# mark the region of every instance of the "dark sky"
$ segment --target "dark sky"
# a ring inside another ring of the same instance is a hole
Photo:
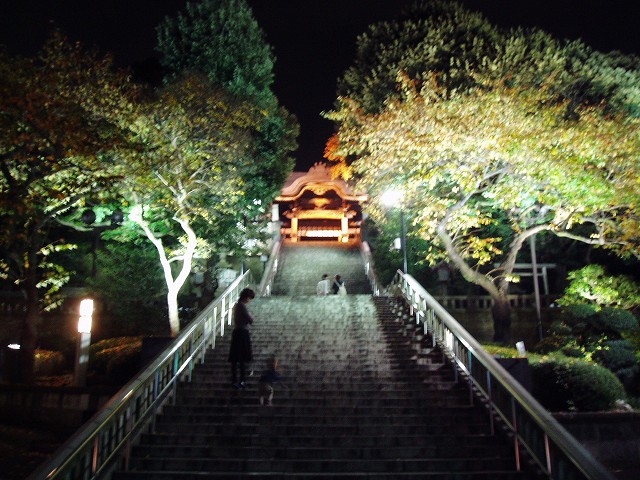
[[[370,23],[391,18],[404,6],[414,0],[248,0],[277,57],[274,91],[282,103],[299,118],[301,125],[300,150],[296,153],[298,169],[304,169],[321,160],[325,142],[332,131],[332,124],[320,118],[319,113],[332,107],[337,79],[351,63],[355,48],[355,39]],[[53,21],[71,38],[113,53],[119,66],[143,63],[154,55],[155,27],[166,15],[173,15],[184,6],[186,0],[0,0],[0,43],[7,45],[12,53],[33,54],[42,44]],[[580,38],[598,50],[607,51],[618,49],[626,53],[640,54],[640,2],[635,0],[465,0],[465,4],[483,12],[492,22],[506,26],[538,26],[561,38]]]

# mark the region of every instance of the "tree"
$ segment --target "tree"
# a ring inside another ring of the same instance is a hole
[[[259,200],[263,210],[267,208],[280,191],[293,167],[293,161],[288,155],[297,148],[296,139],[299,129],[296,118],[279,105],[276,98],[271,90],[275,60],[271,46],[266,43],[264,34],[253,16],[251,9],[245,0],[206,0],[198,3],[188,3],[185,9],[174,18],[167,17],[157,28],[158,38],[157,50],[161,53],[161,62],[167,71],[166,82],[189,71],[205,75],[213,85],[223,88],[237,98],[255,105],[265,113],[260,124],[253,132],[254,148],[246,151],[253,156],[250,160],[239,159],[246,167],[242,173],[247,186],[243,211],[255,208],[254,200]]]
[[[492,58],[504,40],[496,29],[481,14],[470,12],[455,2],[436,0],[417,2],[393,20],[374,24],[358,37],[356,55],[353,63],[338,82],[338,95],[355,100],[366,112],[375,113],[382,111],[386,98],[397,95],[397,74],[402,70],[413,79],[426,79],[435,74],[439,83],[447,88],[461,90],[472,87],[476,82],[470,72],[480,67],[487,58]]]
[[[174,18],[167,17],[157,28],[158,43],[157,48],[161,55],[161,64],[169,71],[166,79],[170,81],[186,72],[199,72],[205,74],[213,83],[222,87],[240,98],[256,98],[261,105],[271,102],[272,93],[270,89],[273,82],[273,70],[275,59],[271,47],[264,41],[264,34],[253,16],[251,9],[245,0],[205,0],[197,3],[189,2],[183,11]]]
[[[380,114],[365,114],[357,102],[341,98],[341,108],[328,116],[340,123],[338,152],[357,156],[351,167],[364,188],[376,199],[387,187],[398,186],[406,192],[406,208],[412,212],[413,223],[421,236],[433,243],[426,256],[433,264],[445,255],[455,264],[465,279],[485,289],[494,301],[494,338],[500,342],[508,338],[510,321],[507,296],[509,284],[515,280],[513,270],[517,255],[526,240],[537,233],[546,232],[613,249],[625,255],[640,255],[637,206],[639,201],[640,143],[638,119],[622,115],[612,115],[599,107],[575,107],[580,119],[566,117],[568,100],[554,100],[552,83],[528,88],[477,76],[478,87],[466,93],[455,94],[434,80],[421,86],[402,74],[399,78],[402,98],[389,98]],[[377,221],[384,222],[381,207],[374,203],[371,213]]]
[[[50,259],[53,251],[74,247],[50,232],[60,215],[80,206],[86,197],[97,195],[115,182],[110,154],[116,146],[122,150],[127,143],[127,119],[132,112],[131,101],[135,92],[126,75],[114,71],[111,60],[85,51],[79,44],[72,45],[58,33],[54,33],[36,58],[12,58],[0,52],[0,210],[2,214],[2,227],[0,233],[1,264],[4,277],[19,286],[25,297],[26,309],[21,338],[21,365],[23,381],[31,382],[33,373],[33,355],[37,341],[37,327],[41,312],[56,305],[55,293],[69,279],[69,273]]]
[[[555,82],[547,86],[555,97],[567,101],[567,116],[575,115],[578,106],[600,104],[606,109],[636,116],[640,113],[640,61],[637,57],[614,52],[607,54],[595,51],[580,41],[557,40],[539,29],[500,29],[492,25],[480,14],[466,10],[459,3],[437,0],[417,2],[393,20],[372,25],[358,37],[356,57],[338,83],[338,95],[357,101],[367,113],[378,113],[383,109],[385,100],[390,97],[398,98],[400,93],[396,87],[397,74],[402,71],[417,81],[429,81],[434,74],[438,84],[447,91],[460,92],[476,86],[477,73],[496,79],[507,79],[514,85],[540,85],[552,77]]]
[[[245,184],[242,173],[249,167],[241,162],[251,157],[246,153],[251,147],[251,133],[259,121],[260,113],[251,106],[238,101],[222,90],[214,88],[204,76],[191,74],[178,78],[160,91],[155,99],[142,108],[144,115],[138,119],[134,126],[138,141],[145,146],[144,150],[121,164],[122,189],[130,207],[129,217],[141,230],[157,251],[166,282],[170,332],[173,337],[179,332],[178,294],[190,273],[196,248],[207,248],[205,238],[219,238],[230,217],[233,218],[245,194]],[[124,230],[120,235],[121,240],[127,234]]]
[[[640,63],[636,57],[595,52],[580,42],[558,41],[538,30],[501,30],[491,26],[482,16],[468,12],[454,2],[419,2],[396,20],[375,25],[358,38],[357,58],[339,83],[339,98],[335,111],[327,115],[339,124],[339,134],[327,143],[326,157],[337,162],[340,173],[360,180],[373,196],[391,186],[401,186],[407,193],[406,211],[416,225],[417,233],[434,244],[424,255],[432,263],[448,255],[468,280],[482,287],[494,298],[495,339],[503,340],[508,335],[509,311],[506,295],[509,283],[516,280],[511,268],[524,241],[539,232],[550,232],[592,244],[613,247],[621,254],[637,255],[638,218],[635,209],[637,205],[638,137],[635,133],[640,96]],[[385,221],[379,206],[372,206],[374,216],[383,227]]]

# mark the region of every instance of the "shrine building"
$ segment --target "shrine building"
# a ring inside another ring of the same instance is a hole
[[[330,169],[323,163],[317,163],[307,172],[293,172],[287,180],[280,195],[274,201],[274,206],[277,205],[283,238],[293,242],[321,240],[342,242],[342,243],[361,241],[362,213],[362,204],[368,200],[368,194],[355,192],[351,186],[341,179],[331,177]]]

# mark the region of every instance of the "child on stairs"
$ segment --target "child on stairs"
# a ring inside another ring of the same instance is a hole
[[[258,390],[259,404],[265,406],[271,406],[273,398],[274,392],[273,384],[281,380],[281,376],[278,370],[279,363],[277,357],[272,356],[267,363],[267,369],[262,374],[259,380]]]

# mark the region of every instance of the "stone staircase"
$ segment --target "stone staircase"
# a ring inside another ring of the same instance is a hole
[[[452,367],[444,362],[443,355],[415,331],[416,327],[390,299],[359,295],[319,297],[297,296],[257,298],[249,306],[256,320],[252,328],[255,376],[249,378],[246,390],[234,390],[230,383],[230,367],[226,360],[230,333],[220,339],[203,364],[194,369],[192,382],[180,385],[175,405],[166,406],[152,433],[144,434],[132,452],[128,472],[114,472],[114,480],[215,478],[298,479],[475,479],[498,480],[539,478],[530,473],[516,472],[512,443],[505,437],[491,434],[486,409],[470,403],[468,389],[453,380]],[[273,353],[279,358],[284,381],[276,385],[273,407],[258,405],[257,380],[266,361]]]
[[[322,242],[315,242],[293,243],[288,242],[282,245],[279,268],[272,291],[272,295],[302,296],[316,294],[316,286],[322,275],[327,273],[332,281],[336,274],[340,275],[345,282],[348,294],[371,294],[371,289],[364,271],[360,250],[352,244],[341,244]]]

